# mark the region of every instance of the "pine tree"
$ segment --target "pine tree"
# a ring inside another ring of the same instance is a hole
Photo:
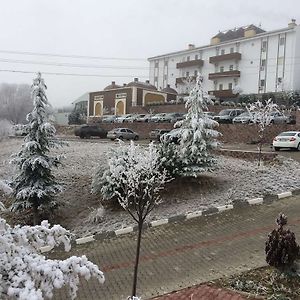
[[[48,123],[47,108],[50,106],[45,93],[46,86],[39,72],[33,82],[32,88],[33,108],[32,112],[27,115],[27,133],[20,151],[14,155],[11,162],[15,165],[18,172],[12,181],[13,195],[15,199],[12,206],[12,211],[23,211],[29,208],[33,211],[33,222],[35,225],[39,223],[39,214],[47,214],[59,205],[53,197],[62,189],[55,179],[52,173],[52,168],[57,167],[60,163],[60,156],[50,156],[50,149],[60,144],[54,139],[55,131],[55,127]]]
[[[188,112],[185,119],[176,123],[174,127],[180,127],[181,129],[180,149],[179,150],[183,165],[182,176],[196,176],[205,171],[210,171],[215,163],[215,159],[212,155],[211,150],[217,148],[219,143],[215,139],[221,134],[213,128],[218,127],[218,123],[207,116],[204,112],[208,110],[208,105],[214,104],[208,95],[203,89],[203,77],[198,74],[194,88],[190,92],[189,97],[185,105]]]

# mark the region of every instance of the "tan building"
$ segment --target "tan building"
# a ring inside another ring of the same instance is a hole
[[[139,106],[143,107],[152,104],[163,104],[172,100],[176,100],[177,92],[169,87],[169,86],[159,92],[156,87],[150,84],[149,81],[141,82],[136,78],[131,82],[122,86],[118,85],[113,81],[110,85],[106,87],[101,91],[93,92],[89,93],[88,112],[88,117],[100,117],[104,115],[121,115],[131,113],[133,108]]]

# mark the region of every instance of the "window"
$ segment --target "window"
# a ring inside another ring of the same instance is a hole
[[[223,48],[221,51],[221,55],[224,55],[225,54],[225,50]]]
[[[220,66],[220,72],[224,72],[224,66]]]
[[[194,76],[197,77],[198,73],[198,71],[196,69],[194,72]]]
[[[233,65],[230,65],[229,68],[230,71],[233,71],[234,67]]]
[[[159,66],[159,62],[157,60],[155,63],[155,68],[158,68]]]
[[[263,87],[265,86],[265,81],[266,80],[262,79],[260,81],[260,86]]]
[[[164,80],[167,80],[167,75],[164,75]]]
[[[129,133],[133,133],[133,131],[129,129],[127,129],[128,134]]]
[[[198,55],[196,53],[195,58],[195,60],[198,60]]]
[[[168,66],[168,61],[165,61],[164,64],[166,66]]]
[[[279,43],[280,45],[284,45],[285,43],[285,37],[280,37]]]
[[[219,55],[219,51],[220,51],[219,47],[216,47],[216,55],[218,56]]]
[[[228,89],[231,90],[232,90],[233,86],[233,84],[231,83],[228,84]]]
[[[230,53],[234,53],[234,48],[232,46],[230,49]]]
[[[121,129],[120,132],[126,132],[126,129]]]
[[[266,65],[266,61],[267,60],[263,59],[261,61],[261,66],[265,66]]]
[[[219,84],[219,90],[223,90],[223,84]]]
[[[282,79],[283,78],[279,77],[277,79],[278,84],[282,83]]]
[[[282,65],[284,61],[284,57],[278,57],[278,65]]]
[[[190,56],[187,56],[187,61],[190,61]]]
[[[186,75],[186,77],[189,77],[189,72],[187,70]]]
[[[263,41],[262,44],[262,52],[265,52],[267,48],[267,41]]]
[[[154,78],[154,82],[158,83],[156,82],[158,82],[158,77],[156,75]]]

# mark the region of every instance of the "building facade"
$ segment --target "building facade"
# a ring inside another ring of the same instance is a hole
[[[210,45],[199,47],[190,44],[186,50],[156,56],[148,59],[150,66],[150,83],[157,88],[163,88],[168,85],[176,89],[179,94],[187,94],[189,87],[189,82],[186,78],[193,79],[199,71],[204,77],[204,87],[210,94],[220,98],[233,98],[237,96],[236,91],[242,91],[243,94],[276,92],[282,91],[283,88],[287,90],[300,90],[300,28],[293,19],[286,28],[267,32],[253,25],[246,26],[219,33],[211,39]]]
[[[101,91],[93,92],[89,93],[88,110],[88,115],[90,118],[95,117],[100,117],[104,115],[122,115],[131,113],[132,109],[138,106],[144,107],[150,104],[163,104],[172,100],[176,100],[177,92],[168,86],[164,89],[160,91],[148,81],[144,82],[141,82],[136,78],[131,82],[122,86],[118,85],[113,81],[110,85],[106,87]]]

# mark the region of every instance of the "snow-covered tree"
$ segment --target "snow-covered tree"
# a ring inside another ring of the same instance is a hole
[[[218,123],[207,116],[204,112],[208,110],[208,105],[213,104],[213,102],[207,93],[203,90],[203,77],[198,74],[194,88],[190,92],[188,99],[185,105],[187,110],[187,113],[185,119],[176,123],[174,126],[180,128],[181,133],[179,149],[179,154],[181,158],[183,166],[181,173],[184,176],[197,176],[202,172],[211,170],[215,162],[215,160],[210,150],[216,149],[219,144],[216,138],[221,134],[214,129],[218,126]]]
[[[57,207],[58,203],[54,198],[55,194],[61,191],[62,189],[55,179],[52,173],[52,168],[57,167],[60,163],[60,156],[51,156],[49,152],[51,148],[59,146],[59,143],[54,139],[55,129],[48,121],[47,110],[49,103],[45,93],[46,86],[39,72],[32,85],[33,111],[27,115],[28,124],[27,125],[27,135],[19,152],[15,154],[11,162],[17,167],[17,173],[12,182],[13,194],[15,200],[12,206],[12,211],[17,211],[31,208],[33,212],[33,224],[39,224],[39,212],[48,213]]]
[[[108,159],[108,169],[103,174],[101,180],[101,193],[104,198],[108,198],[117,197],[120,204],[131,216],[138,226],[138,234],[136,256],[134,271],[133,289],[131,296],[133,300],[136,295],[137,279],[139,259],[141,241],[143,224],[148,215],[161,200],[159,193],[168,179],[166,170],[161,171],[161,166],[160,157],[156,148],[153,143],[149,144],[148,148],[144,149],[132,142],[130,145],[121,144],[116,149],[112,149]]]
[[[258,149],[259,153],[258,160],[258,166],[260,166],[261,158],[262,146],[265,141],[265,134],[267,127],[271,125],[273,121],[273,118],[272,113],[279,110],[277,104],[273,103],[272,99],[271,98],[265,102],[258,100],[255,102],[248,105],[247,108],[248,112],[251,114],[253,123],[258,125],[259,128],[258,133]]]
[[[8,297],[13,299],[28,300],[38,300],[46,298],[53,298],[53,289],[59,289],[65,285],[69,285],[69,293],[72,299],[76,298],[79,282],[79,277],[81,276],[88,280],[92,277],[97,278],[101,284],[104,282],[104,276],[97,266],[88,260],[86,256],[79,257],[73,256],[64,260],[55,260],[47,259],[41,253],[41,247],[48,246],[52,247],[64,244],[65,250],[69,251],[71,247],[70,242],[71,235],[68,231],[59,225],[54,225],[52,228],[47,221],[43,221],[41,225],[33,226],[19,226],[12,227],[6,223],[4,219],[0,218],[0,298],[4,299]]]

